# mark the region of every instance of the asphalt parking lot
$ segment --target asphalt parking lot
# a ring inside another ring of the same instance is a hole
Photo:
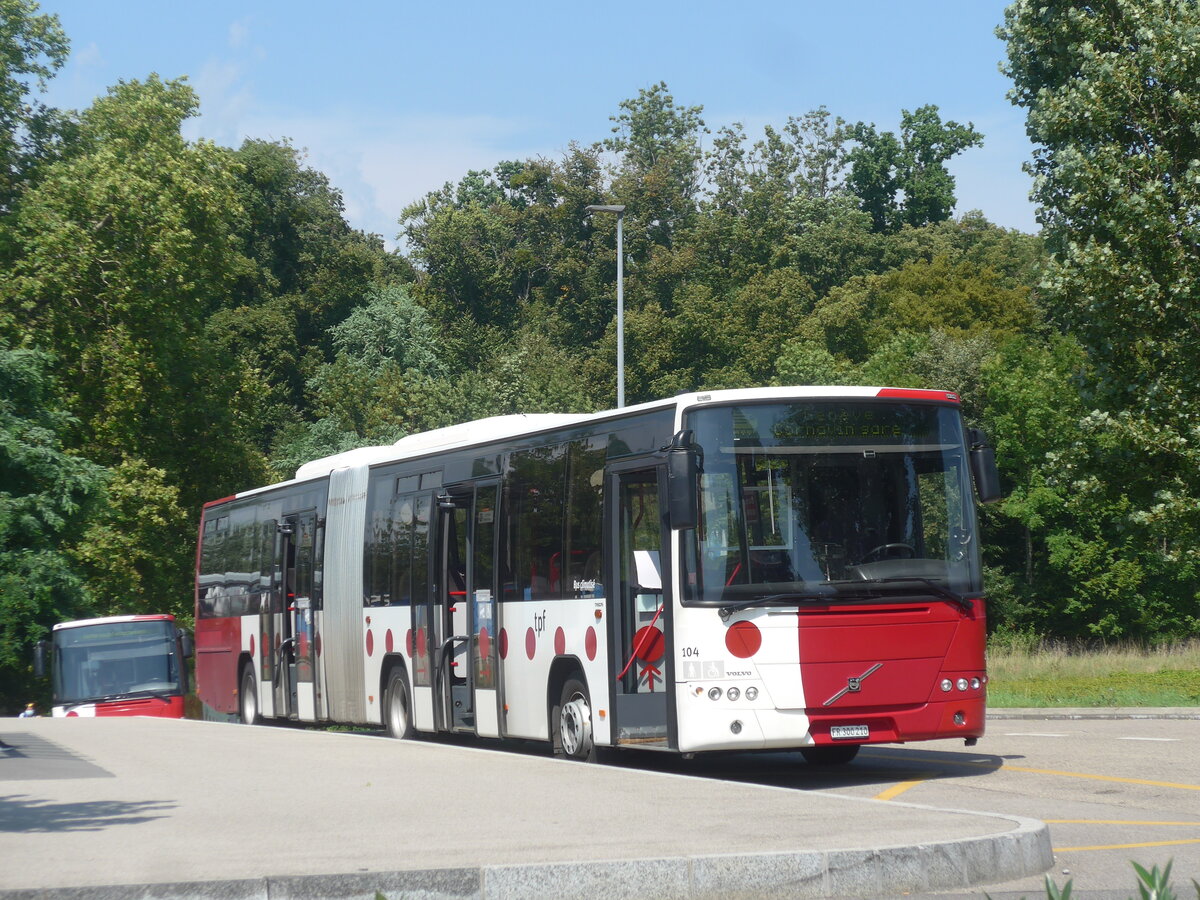
[[[806,791],[627,766],[584,766],[541,755],[426,741],[400,742],[370,735],[148,719],[38,719],[5,721],[0,738],[15,748],[0,763],[0,849],[10,864],[0,874],[0,897],[330,896],[563,897],[867,896],[950,889],[1033,876],[1050,865],[1048,833],[1043,823],[1018,815],[944,809],[818,790]]]

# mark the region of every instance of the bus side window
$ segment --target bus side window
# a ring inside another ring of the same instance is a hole
[[[602,519],[604,472],[606,448],[591,449],[583,440],[570,445],[567,490],[567,539],[565,553],[567,560],[570,597],[604,597],[602,547]]]

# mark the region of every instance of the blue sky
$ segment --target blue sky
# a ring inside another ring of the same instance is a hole
[[[897,130],[901,110],[935,103],[944,120],[969,121],[986,136],[983,148],[968,150],[951,165],[958,182],[959,212],[979,208],[997,225],[1036,231],[1024,162],[1031,156],[1022,113],[1005,98],[1010,82],[997,70],[1005,49],[994,33],[1007,3],[996,0],[822,0],[763,0],[743,7],[706,0],[500,3],[361,0],[318,3],[307,0],[204,0],[195,4],[152,0],[43,0],[42,11],[58,14],[72,45],[71,59],[50,85],[50,104],[81,109],[119,80],[186,76],[201,98],[201,116],[185,133],[235,147],[246,137],[291,140],[345,195],[348,220],[393,242],[402,207],[445,182],[506,159],[559,156],[572,140],[586,145],[607,137],[621,101],[665,80],[679,105],[702,105],[709,129],[738,121],[755,140],[764,128],[823,105],[845,119]]]

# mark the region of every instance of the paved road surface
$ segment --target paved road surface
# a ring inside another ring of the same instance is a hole
[[[428,742],[401,742],[373,736],[150,719],[11,719],[0,724],[0,739],[17,749],[0,758],[0,897],[196,896],[203,881],[210,896],[243,897],[387,896],[506,897],[724,897],[892,895],[1008,880],[1038,873],[1051,864],[1045,825],[1019,816],[949,810],[814,791],[806,792],[618,766],[585,766],[542,756]],[[98,886],[155,884],[153,891],[99,890]]]

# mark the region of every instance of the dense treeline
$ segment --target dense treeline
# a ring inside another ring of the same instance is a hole
[[[45,109],[36,97],[69,51],[58,21],[29,0],[0,0],[0,707],[26,699],[29,647],[55,620],[94,614],[166,610],[189,616],[195,527],[202,502],[281,477],[309,458],[481,416],[514,411],[588,411],[615,404],[615,217],[583,214],[587,204],[624,203],[627,403],[703,388],[802,383],[882,383],[960,391],[970,419],[994,436],[1009,498],[985,512],[992,627],[1054,635],[1163,640],[1198,630],[1197,305],[1197,44],[1186,37],[1200,22],[1194,3],[1119,0],[1085,9],[1013,5],[1004,23],[1014,101],[1028,108],[1044,233],[1035,237],[995,226],[975,211],[953,218],[956,197],[947,162],[985,140],[972,126],[942,120],[936,105],[901,112],[899,134],[843,120],[822,108],[748,136],[739,125],[708,131],[700,107],[679,106],[663,83],[617,105],[610,139],[551,158],[501,161],[397,210],[405,253],[347,224],[339,192],[288,143],[251,139],[235,150],[181,138],[180,126],[199,106],[185,80],[123,81],[82,112]]]

